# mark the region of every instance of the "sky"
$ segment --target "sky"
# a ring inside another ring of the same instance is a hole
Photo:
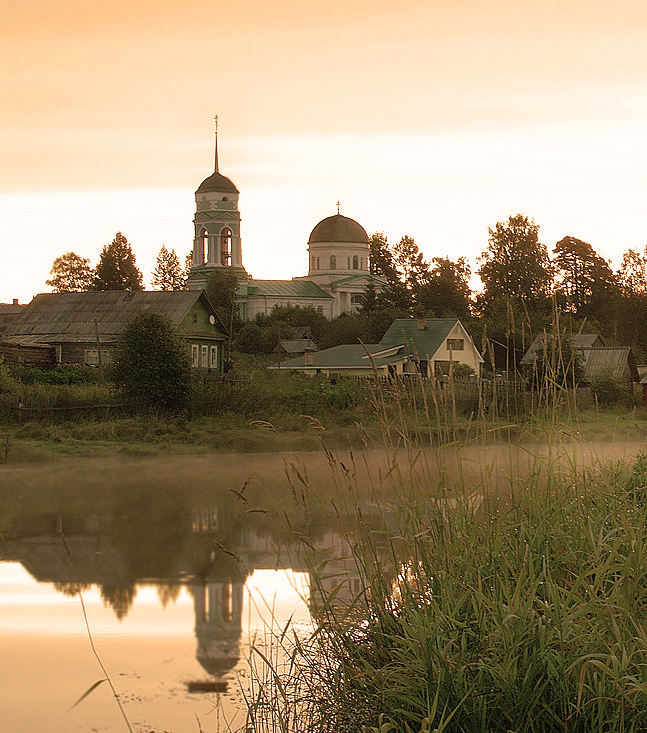
[[[642,0],[316,0],[92,0],[4,0],[0,7],[0,302],[25,301],[44,291],[54,258],[71,250],[96,264],[102,248],[121,230],[130,242],[147,284],[162,243],[183,258],[192,247],[195,188],[213,171],[214,115],[219,115],[219,168],[240,190],[244,266],[254,278],[287,278],[307,274],[307,240],[314,225],[337,210],[394,242],[406,234],[413,237],[426,257],[466,257],[474,269],[488,242],[488,228],[519,212],[534,220],[549,251],[566,235],[584,239],[617,268],[626,249],[643,249],[647,243],[644,211],[647,192],[647,4]]]

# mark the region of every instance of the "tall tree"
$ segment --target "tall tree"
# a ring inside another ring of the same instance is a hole
[[[399,276],[396,265],[394,261],[394,254],[384,234],[375,232],[369,239],[370,261],[370,272],[371,274],[383,277],[389,282],[399,281]]]
[[[134,254],[126,238],[122,233],[118,232],[111,244],[104,246],[100,256],[99,262],[96,266],[92,289],[98,291],[121,290],[128,290],[139,291],[143,290],[142,279],[142,274],[136,267]]]
[[[444,317],[453,316],[465,320],[470,316],[471,300],[471,291],[469,285],[471,271],[468,261],[463,257],[454,262],[447,258],[432,258],[432,265],[426,282],[418,288],[416,299],[416,304],[420,310],[426,314],[436,317]]]
[[[78,292],[90,289],[93,279],[93,273],[88,259],[79,256],[73,252],[67,252],[54,260],[50,273],[53,276],[45,282],[54,289],[54,292]]]
[[[560,307],[564,310],[572,313],[577,317],[597,318],[610,316],[614,310],[619,292],[619,287],[615,277],[608,263],[594,251],[590,244],[568,235],[557,243],[554,250],[554,262],[556,270],[556,294]]]
[[[414,291],[424,283],[428,279],[429,273],[429,265],[424,259],[422,253],[412,237],[405,234],[394,247],[395,261],[405,285],[410,291]]]
[[[628,249],[623,255],[621,266],[617,273],[617,279],[623,295],[628,296],[647,295],[647,246],[642,254],[632,249]]]
[[[164,291],[175,291],[183,289],[185,280],[184,274],[180,264],[180,260],[174,250],[169,251],[163,244],[157,256],[156,266],[152,274],[152,283],[154,289]]]
[[[520,213],[509,217],[508,222],[497,222],[495,229],[489,229],[489,247],[479,258],[480,266],[478,273],[484,285],[484,299],[486,303],[490,300],[500,298],[510,298],[525,304],[548,298],[552,281],[552,269],[548,254],[547,248],[539,242],[539,226]]]

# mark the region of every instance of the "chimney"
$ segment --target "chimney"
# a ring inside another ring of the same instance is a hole
[[[19,305],[19,300],[18,298],[14,298],[13,301],[13,305]]]
[[[314,357],[314,352],[309,350],[304,352],[304,362],[305,366],[311,366],[313,365]]]
[[[426,319],[423,317],[418,317],[417,322],[417,330],[420,331],[424,331],[426,328]]]

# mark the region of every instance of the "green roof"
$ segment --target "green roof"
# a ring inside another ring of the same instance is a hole
[[[395,319],[380,341],[382,346],[393,346],[406,343],[410,351],[417,354],[420,359],[432,358],[459,321],[455,318],[430,318],[424,319],[424,330],[418,330],[418,319],[412,318]]]
[[[254,279],[247,282],[248,296],[290,297],[297,298],[325,299],[329,301],[333,297],[327,293],[314,283],[306,280],[258,280]]]

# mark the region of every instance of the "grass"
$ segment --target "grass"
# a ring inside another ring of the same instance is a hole
[[[350,562],[361,581],[361,591],[340,604],[339,585],[330,586],[328,563],[313,563],[314,593],[328,600],[316,609],[317,627],[312,638],[286,640],[285,629],[275,643],[287,650],[287,664],[260,669],[250,709],[250,731],[364,732],[539,733],[647,730],[647,456],[642,456],[632,463],[579,471],[575,463],[552,464],[528,476],[521,489],[487,496],[481,505],[460,496],[454,502],[440,501],[419,488],[404,487],[399,503],[383,514],[381,532],[358,513],[358,529],[349,538]]]

